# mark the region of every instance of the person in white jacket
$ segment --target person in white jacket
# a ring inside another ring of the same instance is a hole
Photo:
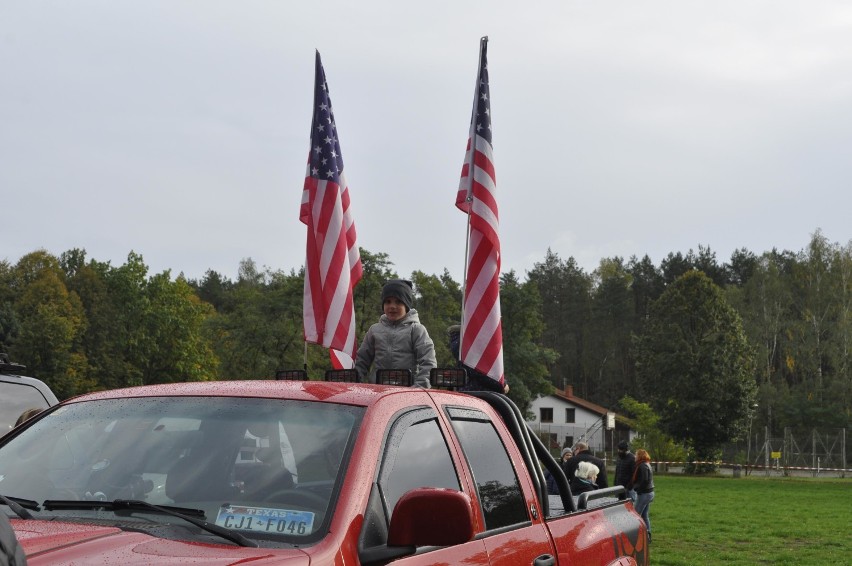
[[[382,289],[382,306],[383,312],[378,323],[373,324],[368,330],[357,353],[355,367],[361,381],[376,383],[376,369],[410,369],[414,387],[430,388],[429,376],[431,369],[437,366],[434,344],[426,328],[420,323],[418,313],[413,307],[413,284],[408,280],[389,280]]]

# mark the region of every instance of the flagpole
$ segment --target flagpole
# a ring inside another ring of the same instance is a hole
[[[468,205],[466,230],[462,290],[462,298],[460,324],[459,345],[459,354],[461,357],[461,346],[463,342],[464,328],[464,318],[465,314],[464,309],[466,294],[467,271],[469,262],[470,244],[471,211],[473,196],[472,194],[476,143],[475,142],[476,129],[475,124],[475,118],[477,114],[478,103],[479,86],[482,79],[481,72],[482,70],[481,65],[483,52],[487,45],[488,40],[488,36],[483,36],[480,40],[480,49],[477,67],[477,75],[474,94],[474,106],[472,112],[470,128],[469,132],[470,148],[468,163],[468,190],[467,199]]]

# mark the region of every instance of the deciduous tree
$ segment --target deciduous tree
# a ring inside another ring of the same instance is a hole
[[[42,249],[21,258],[16,267],[15,279],[18,291],[14,306],[16,317],[20,324],[19,331],[10,354],[27,366],[29,372],[45,381],[54,390],[58,397],[63,398],[88,390],[87,364],[85,354],[81,346],[81,340],[86,324],[83,307],[76,293],[68,291],[57,259]]]
[[[652,306],[651,315],[637,345],[637,368],[641,387],[660,416],[663,428],[675,438],[688,443],[698,460],[712,460],[722,444],[738,438],[746,429],[749,407],[754,403],[753,351],[744,334],[740,317],[725,300],[720,288],[700,271],[690,271],[675,281]]]

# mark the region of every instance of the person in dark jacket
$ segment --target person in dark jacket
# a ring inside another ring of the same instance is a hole
[[[565,462],[564,467],[566,476],[570,482],[574,476],[580,462],[586,461],[591,463],[598,467],[599,471],[596,482],[599,488],[604,488],[609,487],[606,471],[605,464],[602,459],[598,458],[591,453],[587,444],[581,441],[576,444],[573,453],[574,455]]]
[[[551,474],[549,470],[545,470],[545,477],[547,484],[548,493],[552,495],[559,495],[559,490],[556,478]],[[567,447],[562,450],[559,462],[560,466],[564,468],[564,462],[572,456],[572,452],[570,448]]]
[[[557,481],[555,477],[551,474],[549,470],[545,470],[544,474],[546,482],[547,491],[549,495],[559,495],[559,489]]]
[[[468,378],[468,384],[461,391],[492,391],[500,393],[508,394],[509,386],[504,376],[502,384],[498,381],[464,364],[460,360],[460,343],[461,325],[451,325],[447,330],[449,341],[449,347],[457,363],[457,366],[466,370]]]
[[[635,510],[645,520],[649,542],[651,539],[651,523],[649,517],[649,509],[651,504],[654,499],[654,491],[653,472],[650,463],[650,455],[645,449],[638,449],[636,455],[636,464],[632,478],[632,482],[636,493]]]
[[[635,465],[635,455],[629,449],[629,445],[626,440],[622,440],[617,446],[618,452],[618,458],[615,465],[615,470],[614,485],[620,485],[625,487],[626,491],[626,496],[633,501],[637,498],[633,489],[632,478]]]
[[[586,461],[581,461],[578,466],[574,477],[570,481],[569,485],[571,489],[572,495],[578,495],[582,493],[599,489],[599,487],[596,481],[600,470],[596,465]]]

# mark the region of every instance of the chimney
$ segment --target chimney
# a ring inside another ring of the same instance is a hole
[[[567,397],[573,397],[573,385],[567,385],[565,386],[564,395]]]

